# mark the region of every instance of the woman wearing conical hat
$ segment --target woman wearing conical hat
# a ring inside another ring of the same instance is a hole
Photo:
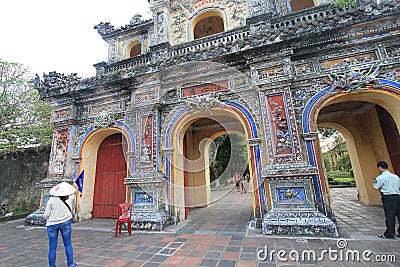
[[[56,255],[58,240],[58,233],[60,232],[62,237],[67,259],[68,267],[76,267],[73,257],[72,238],[71,239],[72,229],[71,225],[73,214],[72,216],[71,206],[67,202],[72,202],[76,188],[67,182],[63,182],[50,189],[50,193],[52,196],[47,203],[44,215],[47,219],[46,224],[49,243],[48,259],[50,267],[56,267]]]

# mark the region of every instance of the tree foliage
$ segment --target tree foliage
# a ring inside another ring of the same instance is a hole
[[[51,144],[51,137],[53,128],[49,121],[51,110],[50,106],[39,99],[39,94],[32,84],[33,76],[28,69],[24,68],[24,66],[18,63],[7,62],[0,59],[0,152],[14,152],[23,150],[29,147],[34,147],[47,146]]]
[[[211,181],[212,181],[219,177],[227,178],[232,177],[237,170],[241,175],[245,171],[248,164],[247,151],[246,141],[244,137],[240,135],[234,134],[224,135],[219,137],[214,140],[215,147],[210,151],[210,159],[213,159],[211,163]]]
[[[334,7],[343,8],[354,8],[358,6],[357,0],[334,0],[332,3],[332,4]]]
[[[337,132],[337,131],[331,128],[327,127],[318,127],[318,131],[322,136],[324,138],[328,138],[338,133]]]
[[[337,131],[331,128],[323,127],[319,127],[318,130],[319,131],[321,140],[324,144],[326,150],[322,154],[324,161],[325,168],[328,172],[331,171],[335,171],[339,170],[344,171],[349,171],[351,168],[351,163],[349,154],[347,146],[345,141],[342,135]]]

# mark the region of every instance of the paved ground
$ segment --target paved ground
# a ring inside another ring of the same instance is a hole
[[[212,195],[216,201],[210,207],[192,210],[189,219],[160,233],[142,232],[129,236],[125,233],[115,239],[114,234],[115,220],[103,219],[94,219],[73,224],[73,243],[75,259],[79,266],[400,266],[400,239],[392,240],[383,240],[376,237],[383,232],[384,217],[382,208],[362,205],[357,201],[355,188],[344,188],[340,189],[331,189],[341,238],[316,238],[270,237],[246,230],[246,224],[251,216],[251,194],[239,194],[235,189],[230,190],[213,191]],[[47,236],[44,227],[24,226],[23,219],[0,224],[0,266],[47,266]],[[63,248],[60,240],[57,257],[57,266],[66,266]],[[279,260],[274,250],[286,252]],[[298,256],[299,261],[290,260]],[[387,262],[376,262],[380,259]],[[312,257],[314,251],[316,260]],[[358,261],[356,255],[361,256]]]

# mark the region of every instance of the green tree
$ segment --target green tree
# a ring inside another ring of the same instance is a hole
[[[322,154],[324,161],[326,172],[339,170],[344,171],[349,171],[351,168],[351,164],[347,146],[343,137],[339,132],[331,128],[324,127],[320,127],[318,130],[320,134],[321,143],[325,144],[323,148],[324,152]]]
[[[7,62],[0,59],[0,152],[17,152],[29,147],[34,147],[47,146],[51,144],[51,139],[53,127],[50,123],[50,117],[51,109],[49,105],[39,99],[39,94],[33,85],[33,75],[22,64]]]
[[[358,6],[357,0],[334,0],[332,3],[333,6],[339,8],[354,8]]]
[[[349,153],[347,151],[343,153],[343,155],[339,158],[338,165],[340,170],[350,171],[351,169],[351,163]]]
[[[338,133],[337,132],[337,131],[331,128],[327,127],[318,127],[318,131],[322,137],[320,138],[328,138]]]
[[[245,171],[248,163],[247,154],[247,150],[246,141],[242,135],[232,134],[229,135],[224,135],[219,137],[214,140],[214,146],[210,151],[210,159],[214,159],[213,160],[210,167],[211,169],[211,181],[213,181],[217,178],[221,176],[225,179],[233,176],[233,175],[237,170],[241,175]]]

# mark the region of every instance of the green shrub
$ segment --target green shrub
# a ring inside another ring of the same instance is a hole
[[[27,200],[20,200],[16,208],[12,210],[13,214],[18,214],[29,213],[35,211],[36,207],[35,203],[33,199],[30,199],[28,204],[26,201]]]
[[[352,176],[350,172],[344,171],[331,171],[326,173],[328,178],[329,180],[329,178],[333,179],[338,178],[351,178]]]
[[[351,8],[357,7],[358,3],[357,4],[357,0],[334,0],[332,3],[332,4],[334,7],[343,8],[348,8],[353,7]]]

